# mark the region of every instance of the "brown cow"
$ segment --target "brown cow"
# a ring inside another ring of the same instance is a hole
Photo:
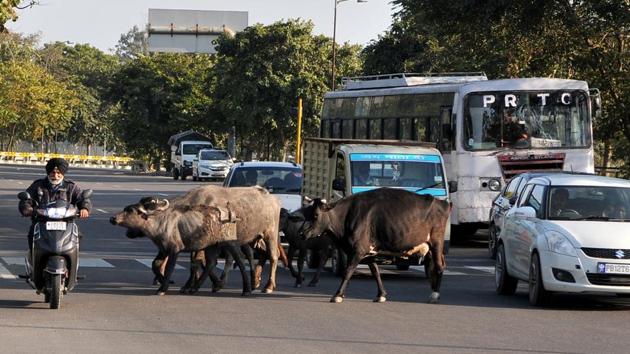
[[[340,286],[330,302],[342,302],[347,285],[360,261],[365,258],[377,283],[378,293],[375,302],[386,302],[386,295],[376,263],[369,258],[381,254],[399,256],[417,255],[430,257],[429,270],[432,292],[429,302],[438,303],[441,280],[445,265],[443,252],[445,232],[450,211],[450,206],[448,202],[436,199],[429,195],[419,195],[405,190],[388,188],[380,188],[349,196],[329,205],[316,201],[316,208],[313,223],[303,231],[306,238],[318,236],[327,233],[333,237],[340,247],[348,256],[348,263],[345,274]]]

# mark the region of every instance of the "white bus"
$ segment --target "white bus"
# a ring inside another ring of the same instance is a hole
[[[455,184],[457,192],[451,195],[453,206],[451,221],[459,234],[471,234],[479,228],[486,226],[493,198],[511,177],[521,172],[559,170],[594,173],[594,160],[591,99],[599,106],[599,94],[597,90],[592,97],[586,82],[566,79],[531,78],[488,80],[483,73],[450,73],[446,74],[397,74],[344,78],[342,90],[325,93],[321,120],[320,137],[352,139],[386,139],[434,142],[444,156],[448,180]]]

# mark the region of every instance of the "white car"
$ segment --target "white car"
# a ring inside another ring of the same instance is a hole
[[[264,161],[257,161],[255,162],[241,162],[234,165],[225,180],[223,186],[228,187],[251,186],[258,185],[267,188],[272,194],[280,200],[282,208],[292,211],[299,209],[301,206],[302,167],[294,163],[286,162]]]
[[[207,149],[201,149],[193,160],[192,169],[192,177],[193,181],[208,179],[225,179],[228,174],[233,163],[233,160],[225,150]]]
[[[499,238],[495,266],[495,280],[497,294],[514,295],[519,280],[529,283],[529,303],[538,306],[545,305],[550,301],[552,292],[595,294],[616,294],[623,297],[630,294],[630,199],[630,181],[592,175],[559,174],[533,178],[527,184],[515,206],[507,212]]]

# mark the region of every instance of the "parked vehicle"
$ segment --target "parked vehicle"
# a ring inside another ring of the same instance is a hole
[[[533,178],[542,176],[555,172],[546,172],[542,173],[538,172],[527,172],[516,175],[508,183],[494,199],[493,199],[489,217],[488,242],[488,249],[489,257],[494,259],[496,255],[496,241],[501,230],[504,217],[508,210],[514,205],[525,186],[528,181]]]
[[[26,261],[27,282],[35,289],[44,293],[45,302],[50,303],[50,309],[58,309],[61,305],[62,297],[74,288],[76,284],[79,259],[79,232],[78,227],[74,220],[78,215],[78,210],[72,205],[65,201],[60,199],[45,205],[37,205],[34,212],[34,217],[37,222],[34,227],[32,251]],[[20,192],[17,197],[21,200],[27,200],[32,198],[27,192]],[[83,199],[89,199],[93,190],[84,190],[82,195]]]
[[[529,302],[537,306],[548,304],[553,292],[630,295],[630,237],[630,216],[630,181],[593,175],[558,174],[534,178],[527,183],[516,205],[507,212],[498,241],[495,269],[496,292],[507,296],[515,293],[519,279],[529,283]]]
[[[302,194],[311,199],[320,198],[333,202],[350,195],[382,187],[404,189],[420,194],[430,194],[437,198],[449,200],[449,195],[454,189],[449,190],[441,153],[431,143],[366,140],[306,138],[303,145],[303,153],[304,181]],[[385,264],[394,264],[399,270],[406,270],[411,265],[420,264],[421,259],[412,257],[382,257],[379,262]],[[341,275],[345,269],[345,255],[335,250],[331,257],[334,272]],[[445,237],[445,250],[448,250],[450,239],[450,222]]]
[[[222,180],[226,178],[232,165],[234,164],[232,157],[225,150],[207,149],[201,149],[193,160],[192,169],[192,177],[193,181],[209,179],[218,179]]]
[[[171,157],[170,161],[172,165],[172,175],[174,180],[180,179],[185,180],[187,176],[191,176],[192,174],[193,159],[197,156],[199,150],[204,149],[212,149],[213,146],[209,138],[195,131],[189,130],[172,136],[169,138],[168,143],[171,149]]]
[[[234,164],[224,182],[224,187],[261,186],[269,190],[274,196],[280,200],[282,208],[292,211],[299,209],[301,205],[302,167],[298,164],[287,162],[265,161],[257,161],[255,162],[242,162]]]

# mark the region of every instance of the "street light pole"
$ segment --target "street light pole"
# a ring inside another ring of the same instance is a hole
[[[332,79],[331,83],[332,91],[336,90],[335,89],[335,84],[336,78],[335,74],[336,68],[336,33],[337,11],[337,5],[340,3],[348,0],[334,0],[334,17],[333,32],[332,55]],[[369,2],[366,0],[357,0],[357,3],[364,3]]]

